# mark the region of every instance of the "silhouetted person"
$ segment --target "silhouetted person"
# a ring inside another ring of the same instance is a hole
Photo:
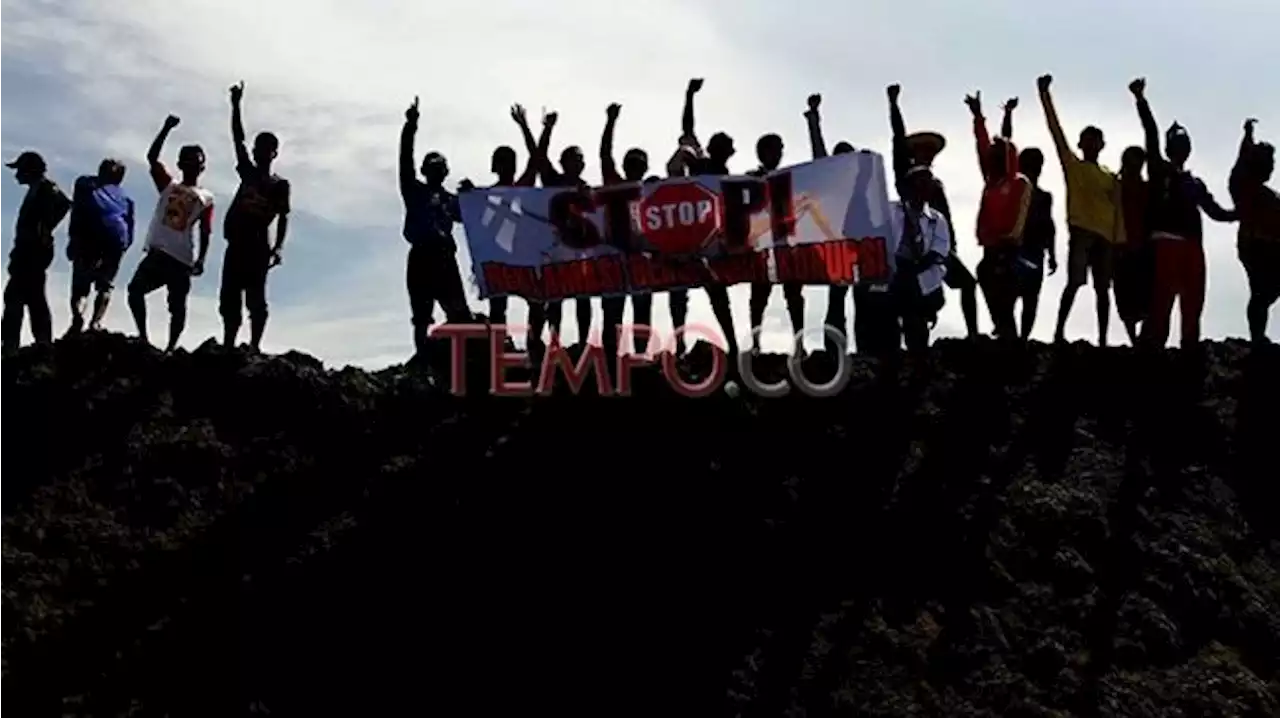
[[[1020,338],[1024,341],[1029,340],[1035,324],[1043,281],[1046,258],[1051,276],[1058,270],[1056,251],[1056,226],[1052,216],[1053,202],[1052,194],[1038,186],[1044,164],[1044,156],[1041,150],[1033,147],[1022,150],[1019,155],[1019,169],[1032,185],[1032,192],[1019,260],[1017,266],[1018,298],[1021,302]]]
[[[96,175],[78,177],[75,184],[69,224],[67,256],[72,265],[71,294],[70,298],[71,322],[68,334],[77,334],[84,329],[84,315],[90,291],[97,290],[89,326],[92,331],[100,330],[124,253],[133,243],[135,231],[135,204],[123,190],[122,184],[126,171],[125,165],[115,159],[103,159]]]
[[[1220,207],[1203,182],[1184,167],[1192,151],[1188,132],[1175,122],[1166,133],[1165,150],[1161,153],[1159,131],[1145,95],[1145,79],[1136,79],[1128,86],[1135,98],[1144,133],[1148,163],[1151,240],[1155,259],[1154,292],[1150,317],[1143,327],[1141,339],[1149,347],[1162,348],[1167,342],[1174,301],[1179,300],[1182,323],[1181,345],[1185,349],[1199,347],[1200,323],[1206,287],[1206,275],[1201,210],[1218,222],[1235,221],[1236,213]]]
[[[901,183],[906,170],[916,165],[931,167],[935,158],[945,147],[945,137],[935,132],[916,132],[908,136],[899,103],[900,86],[895,84],[887,88],[890,107],[890,118],[894,141],[894,159],[895,183]],[[971,339],[978,335],[976,279],[959,257],[954,242],[950,242],[951,253],[947,258],[945,276],[946,286],[961,293],[961,306],[968,335]],[[948,239],[955,237],[949,202],[943,184],[930,172],[933,185],[932,193],[928,200],[929,206],[944,216],[948,224]]]
[[[516,152],[513,148],[503,145],[496,148],[491,155],[491,171],[497,176],[493,188],[510,187],[533,187],[536,183],[538,172],[537,158],[539,152],[538,147],[545,154],[549,133],[544,123],[541,139],[536,142],[528,125],[526,112],[522,105],[516,104],[511,109],[511,116],[521,130],[529,156],[526,166],[520,176],[516,176],[518,160]],[[505,325],[507,321],[507,313],[510,299],[506,296],[490,297],[490,323],[494,325]],[[468,180],[464,179],[460,184],[460,188],[463,192],[475,189],[474,185]],[[512,342],[508,336],[508,343]]]
[[[242,82],[230,89],[232,136],[240,185],[224,219],[224,236],[227,242],[222,269],[220,296],[220,311],[224,326],[224,345],[235,346],[242,319],[242,302],[247,307],[250,321],[250,346],[255,352],[260,349],[268,315],[266,288],[268,271],[281,263],[281,253],[287,234],[290,209],[290,183],[272,171],[272,164],[278,153],[279,139],[271,132],[261,132],[255,137],[252,154],[246,148],[241,109],[244,86]],[[274,246],[270,240],[270,226],[273,220],[276,224]]]
[[[6,165],[15,171],[15,180],[28,188],[19,210],[15,226],[15,235],[9,259],[9,278],[5,286],[2,331],[3,351],[6,355],[18,350],[24,310],[29,313],[33,337],[36,343],[52,342],[52,320],[46,294],[47,271],[54,257],[54,231],[71,208],[71,200],[46,176],[47,166],[42,156],[27,150]]]
[[[177,166],[181,174],[181,180],[175,180],[160,160],[160,155],[168,135],[179,123],[179,117],[169,115],[147,153],[150,174],[159,196],[146,239],[145,252],[128,286],[128,300],[140,337],[149,343],[145,296],[162,287],[166,288],[170,321],[166,351],[175,350],[185,326],[192,277],[203,275],[209,244],[213,217],[214,195],[197,184],[205,166],[205,153],[199,145],[186,145],[179,150]],[[193,235],[199,226],[199,248],[197,252]]]
[[[600,145],[600,158],[603,184],[607,186],[629,182],[642,182],[649,170],[648,154],[638,148],[631,148],[624,154],[622,170],[619,174],[613,154],[614,133],[621,106],[615,103],[607,108],[606,114],[607,118]],[[617,333],[623,318],[627,294],[611,297],[602,297],[603,323],[602,343],[609,358],[616,355],[618,347]],[[634,324],[647,327],[652,324],[652,295],[650,291],[641,290],[630,293],[633,308]],[[647,339],[636,337],[635,351],[643,355],[647,348]]]
[[[762,136],[757,142],[756,149],[759,166],[747,174],[757,177],[764,177],[779,168],[783,155],[784,147],[782,139],[779,135],[770,133]],[[759,351],[757,332],[762,325],[765,312],[774,284],[766,282],[753,282],[750,286],[749,315],[753,341],[753,350]],[[782,287],[787,310],[791,320],[793,336],[804,330],[804,308],[803,283],[787,281],[782,283]],[[799,352],[800,348],[798,341],[794,349]]]
[[[1068,277],[1060,305],[1054,341],[1065,341],[1065,328],[1077,292],[1086,282],[1086,275],[1091,273],[1096,296],[1096,305],[1100,346],[1106,346],[1110,311],[1110,287],[1113,271],[1113,243],[1123,242],[1123,223],[1119,207],[1119,191],[1116,179],[1109,169],[1099,164],[1098,157],[1105,145],[1103,132],[1095,126],[1088,126],[1081,131],[1078,140],[1079,156],[1069,147],[1050,92],[1052,77],[1046,74],[1038,79],[1037,84],[1048,127],[1064,170],[1069,238]]]
[[[457,197],[443,187],[449,171],[445,156],[432,150],[425,155],[421,167],[422,181],[414,173],[414,142],[419,116],[419,101],[416,97],[414,102],[406,112],[406,120],[401,136],[399,154],[399,185],[405,208],[404,237],[411,245],[407,262],[407,288],[409,293],[416,353],[424,357],[435,307],[438,302],[444,310],[449,323],[465,323],[471,319],[456,258],[456,242],[453,236],[453,227],[460,219]]]
[[[686,325],[688,310],[688,298],[689,290],[685,288],[669,290],[668,295],[670,312],[674,330],[678,330]],[[667,178],[683,177],[687,175],[686,159],[696,155],[684,145],[683,137],[676,150],[667,163]],[[675,352],[677,356],[683,355],[687,348],[686,338],[681,334],[677,334]],[[648,177],[646,183],[660,181],[659,177]]]
[[[822,129],[820,111],[821,95],[814,93],[807,98],[807,109],[804,114],[807,124],[813,160],[818,160],[828,156]],[[829,287],[828,306],[824,325],[837,328],[842,334],[847,332],[847,317],[846,306],[849,287],[845,285],[833,285]],[[833,149],[833,154],[841,154],[855,152],[854,146],[845,141],[839,141]]]
[[[973,127],[980,168],[985,181],[977,216],[977,239],[983,250],[983,258],[978,267],[978,278],[988,305],[996,338],[1013,341],[1018,335],[1014,312],[1018,291],[1016,271],[1032,197],[1032,184],[1018,170],[1018,156],[1016,148],[1006,134],[1011,134],[1011,114],[1017,103],[1016,97],[1005,105],[1002,135],[993,139],[989,136],[982,111],[980,93],[965,98],[973,116]]]
[[[1240,220],[1238,239],[1238,254],[1247,274],[1250,287],[1250,297],[1247,309],[1247,317],[1252,340],[1260,344],[1270,344],[1266,331],[1270,307],[1280,298],[1280,195],[1266,184],[1272,176],[1275,165],[1275,147],[1269,143],[1254,141],[1254,119],[1246,120],[1238,157],[1231,174],[1230,189]]]
[[[584,154],[580,147],[572,145],[565,148],[560,154],[560,170],[556,169],[544,153],[541,158],[539,171],[545,188],[573,188],[588,191],[589,185],[582,176],[585,166]],[[576,313],[580,342],[584,347],[588,344],[593,317],[591,296],[576,297]],[[548,303],[546,316],[555,334],[559,334],[564,300]]]
[[[732,138],[724,132],[714,133],[706,145],[705,157],[687,153],[684,160],[688,176],[710,175],[725,176],[730,174],[727,163],[736,152]],[[725,336],[730,353],[737,353],[737,338],[734,331],[732,313],[728,295],[728,286],[712,281],[704,286],[714,314]],[[695,129],[695,97],[703,85],[703,79],[695,78],[690,80],[686,89],[685,101],[682,116],[682,144],[688,144],[695,148],[700,147]]]
[[[896,266],[891,291],[907,350],[915,354],[928,348],[930,332],[945,301],[942,290],[947,271],[947,258],[951,252],[950,225],[943,214],[927,203],[934,194],[935,186],[931,171],[925,165],[916,165],[904,171],[900,199],[892,204],[893,227],[901,236],[896,252]]]
[[[1122,152],[1120,178],[1121,206],[1124,225],[1125,242],[1116,246],[1115,269],[1115,290],[1117,309],[1132,345],[1137,346],[1141,327],[1148,317],[1152,305],[1154,264],[1147,226],[1149,186],[1142,173],[1146,160],[1146,151],[1140,146],[1130,146]]]

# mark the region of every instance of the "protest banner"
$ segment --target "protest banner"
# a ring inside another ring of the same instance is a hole
[[[467,191],[460,197],[462,218],[480,297],[511,295],[538,300],[664,290],[746,282],[825,284],[880,283],[889,281],[895,244],[883,157],[873,152],[853,152],[785,168],[763,176],[702,176],[580,190],[557,188],[496,188]]]

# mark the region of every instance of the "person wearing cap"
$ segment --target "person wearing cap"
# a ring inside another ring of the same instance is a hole
[[[122,257],[134,240],[135,216],[134,202],[124,191],[122,184],[126,171],[125,165],[117,160],[109,158],[102,161],[96,174],[77,177],[73,191],[73,201],[69,222],[69,241],[67,255],[72,264],[72,272],[70,304],[72,321],[68,334],[76,334],[83,330],[86,305],[91,290],[97,290],[89,330],[99,331],[107,309]]]
[[[695,132],[695,98],[705,82],[700,78],[689,79],[686,89],[681,124],[681,161],[684,170],[690,178],[701,175],[724,176],[731,174],[726,164],[736,152],[733,139],[725,132],[717,132],[712,135],[704,150]],[[727,285],[712,280],[703,286],[726,341],[730,354],[737,354],[738,348]]]
[[[945,138],[937,132],[916,132],[908,135],[899,102],[901,87],[895,84],[887,88],[893,137],[893,160],[896,183],[901,196],[906,171],[917,165],[931,168],[935,158],[946,146]],[[954,242],[951,242],[951,252],[946,259],[945,281],[947,286],[961,293],[961,305],[968,336],[973,338],[978,336],[977,285],[974,275],[963,263],[959,257]],[[931,171],[930,178],[933,183],[928,204],[941,214],[949,225],[949,237],[955,237],[954,226],[948,199],[943,184]]]
[[[219,303],[219,310],[224,326],[224,346],[233,347],[243,318],[242,305],[248,309],[250,324],[250,348],[259,351],[268,317],[266,286],[269,271],[281,263],[283,246],[287,234],[290,209],[290,182],[272,171],[272,164],[278,153],[279,139],[272,132],[261,132],[255,138],[252,153],[246,147],[242,115],[243,82],[230,88],[232,136],[240,185],[227,212],[224,222],[224,237],[227,243],[222,269]],[[270,226],[274,220],[276,226],[274,245],[270,239]]]
[[[606,123],[601,137],[600,154],[602,181],[603,186],[643,182],[649,170],[648,154],[640,148],[629,148],[624,155],[620,173],[614,158],[613,149],[616,124],[622,108],[616,102],[606,108]],[[637,288],[628,295],[611,296],[602,297],[603,323],[602,345],[610,359],[618,353],[618,331],[623,319],[627,296],[631,298],[634,325],[649,327],[652,323],[652,291]],[[649,338],[636,336],[634,349],[639,354],[646,354]]]
[[[461,220],[457,197],[443,187],[448,174],[447,160],[440,152],[431,151],[425,155],[421,165],[422,180],[418,179],[414,170],[414,141],[419,121],[419,102],[417,97],[406,111],[399,147],[399,186],[405,208],[403,236],[410,246],[407,264],[406,283],[410,301],[415,351],[419,357],[425,357],[435,306],[439,302],[449,323],[466,323],[472,319],[456,258],[456,242],[453,236],[453,225]]]
[[[1014,311],[1017,298],[1017,284],[1016,265],[1019,258],[1032,196],[1031,182],[1019,172],[1017,149],[1009,137],[1012,133],[1012,112],[1017,103],[1016,97],[1005,103],[1002,136],[990,137],[983,117],[980,92],[965,98],[973,118],[973,128],[980,169],[984,182],[977,218],[977,239],[983,250],[983,258],[978,267],[978,280],[983,289],[997,338],[1009,341],[1018,337]]]
[[[1069,145],[1059,119],[1050,90],[1052,76],[1044,75],[1036,80],[1048,127],[1064,172],[1067,196],[1067,219],[1069,234],[1067,283],[1060,303],[1054,341],[1065,341],[1065,328],[1077,292],[1086,282],[1088,273],[1092,275],[1096,299],[1099,346],[1106,346],[1110,311],[1110,293],[1113,271],[1113,245],[1124,242],[1123,216],[1120,208],[1119,187],[1115,175],[1097,160],[1105,145],[1103,132],[1095,126],[1087,126],[1080,133],[1077,145],[1081,154],[1077,155]]]
[[[146,303],[146,295],[162,287],[166,288],[170,322],[166,351],[174,351],[185,327],[192,278],[203,275],[213,221],[214,195],[197,184],[205,168],[205,153],[198,144],[180,147],[177,165],[182,177],[176,180],[161,161],[160,156],[167,137],[180,121],[178,117],[169,114],[147,153],[151,177],[159,195],[146,238],[145,253],[128,286],[128,301],[140,338],[149,343]],[[194,236],[198,225],[199,231],[199,248],[197,253]]]
[[[813,160],[826,158],[828,153],[821,125],[820,107],[822,98],[820,94],[814,93],[807,98],[807,108],[804,114],[808,130]],[[827,311],[825,321],[826,326],[837,328],[843,335],[847,330],[847,317],[846,306],[849,286],[836,284],[829,287]],[[831,153],[836,155],[854,152],[854,147],[846,141],[838,141]]]
[[[930,332],[945,301],[942,289],[948,269],[947,258],[952,253],[950,224],[942,213],[929,204],[935,185],[931,170],[923,164],[916,164],[906,170],[899,185],[900,198],[891,204],[892,227],[900,238],[895,254],[895,271],[890,290],[908,353],[918,353],[928,348]]]
[[[757,157],[760,163],[757,168],[746,173],[750,176],[761,178],[778,169],[783,158],[784,146],[782,138],[778,134],[770,133],[760,137],[756,146]],[[767,282],[752,282],[750,286],[749,303],[749,317],[754,351],[759,351],[758,341],[765,311],[775,284]],[[802,282],[782,282],[782,287],[786,309],[792,325],[793,337],[802,332],[804,328],[804,310],[805,302]],[[801,348],[798,344],[794,349],[798,352]]]
[[[1231,174],[1229,187],[1240,218],[1237,249],[1249,281],[1250,295],[1247,307],[1247,317],[1252,341],[1260,345],[1271,344],[1266,332],[1270,308],[1280,299],[1280,194],[1266,184],[1273,174],[1275,165],[1275,147],[1270,143],[1254,141],[1255,119],[1245,121],[1238,157]]]
[[[497,176],[492,188],[532,187],[536,184],[538,173],[538,156],[545,155],[550,136],[549,126],[544,119],[540,140],[535,140],[528,124],[527,113],[522,105],[516,104],[511,107],[511,116],[521,130],[529,158],[522,173],[517,177],[518,161],[515,149],[505,144],[495,148],[491,156],[491,171]],[[501,326],[507,323],[509,297],[505,296],[491,296],[489,320],[491,325]],[[470,191],[477,188],[469,179],[463,179],[459,186],[460,191]],[[516,346],[509,335],[506,340],[508,351],[514,351]]]
[[[1164,149],[1162,153],[1158,127],[1145,95],[1145,79],[1140,78],[1130,82],[1129,89],[1134,96],[1143,128],[1147,155],[1149,187],[1149,227],[1154,255],[1154,291],[1150,316],[1143,326],[1141,342],[1149,348],[1163,348],[1167,342],[1174,301],[1179,301],[1181,317],[1181,344],[1184,349],[1198,348],[1206,283],[1202,211],[1215,221],[1230,222],[1238,218],[1235,211],[1222,208],[1199,178],[1184,167],[1191,153],[1191,141],[1186,129],[1175,122],[1166,132]]]
[[[46,174],[47,166],[42,156],[32,151],[25,151],[6,165],[15,171],[15,181],[29,188],[19,209],[8,267],[9,277],[5,286],[3,315],[0,333],[0,343],[6,356],[19,347],[24,311],[29,314],[32,334],[36,343],[45,344],[52,342],[52,319],[46,293],[47,273],[54,256],[54,230],[70,210],[71,201]]]

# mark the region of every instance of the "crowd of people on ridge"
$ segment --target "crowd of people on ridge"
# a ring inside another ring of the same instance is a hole
[[[1078,291],[1092,276],[1100,345],[1106,345],[1113,284],[1118,314],[1134,345],[1165,346],[1175,299],[1180,303],[1182,346],[1198,345],[1206,282],[1202,213],[1219,222],[1239,222],[1238,252],[1250,282],[1248,322],[1253,341],[1265,344],[1269,309],[1280,297],[1280,195],[1267,185],[1274,169],[1275,149],[1253,137],[1256,120],[1248,119],[1228,185],[1235,207],[1225,210],[1186,165],[1192,146],[1187,129],[1175,122],[1161,136],[1141,78],[1130,83],[1145,143],[1124,149],[1118,173],[1099,163],[1105,136],[1095,125],[1082,129],[1073,148],[1058,119],[1048,74],[1037,79],[1039,99],[1066,180],[1067,282],[1059,306],[1054,339],[1061,341]],[[968,334],[978,336],[978,291],[981,287],[997,339],[1026,341],[1035,323],[1044,273],[1058,270],[1052,195],[1039,186],[1046,156],[1037,147],[1018,150],[1013,141],[1016,97],[1004,103],[1000,133],[989,135],[980,94],[967,96],[983,185],[974,233],[984,253],[974,272],[960,260],[948,196],[931,166],[947,140],[935,131],[907,132],[897,84],[887,87],[897,201],[892,202],[895,231],[901,231],[890,286],[854,285],[854,339],[860,353],[926,348],[947,288],[958,291]],[[72,264],[70,335],[85,330],[89,295],[96,290],[87,329],[100,330],[124,253],[134,243],[134,203],[121,188],[126,166],[119,159],[104,159],[95,174],[77,178],[69,199],[49,177],[42,155],[27,150],[8,165],[28,190],[18,214],[4,297],[3,345],[6,355],[17,349],[25,310],[37,343],[52,341],[52,324],[45,285],[54,254],[54,231],[69,213],[67,255]],[[230,89],[232,138],[240,184],[225,217],[220,303],[225,345],[234,346],[247,308],[251,349],[259,349],[267,322],[266,282],[271,269],[279,264],[288,228],[291,184],[271,170],[281,143],[271,132],[258,133],[250,151],[241,119],[242,82]],[[212,231],[214,195],[199,184],[207,159],[200,144],[180,147],[174,176],[159,157],[179,118],[168,116],[146,155],[158,198],[145,240],[145,252],[128,285],[128,303],[141,337],[147,339],[146,296],[165,287],[170,319],[167,349],[175,349],[185,326],[191,280],[203,273]],[[450,170],[444,154],[429,150],[415,171],[414,143],[420,114],[417,98],[405,114],[399,154],[399,185],[405,208],[403,238],[408,242],[407,283],[416,351],[425,351],[437,303],[450,323],[475,321],[466,301],[453,230],[461,220],[457,195],[444,186]],[[560,153],[558,169],[548,156],[557,113],[546,113],[536,139],[523,108],[516,104],[510,114],[522,133],[528,160],[521,171],[515,149],[501,145],[492,154],[493,187],[546,187],[588,189],[582,148],[570,145]],[[729,175],[728,162],[736,153],[733,137],[718,131],[702,145],[695,128],[695,99],[704,82],[696,78],[687,85],[678,146],[665,165],[668,177]],[[621,106],[608,106],[599,154],[603,184],[657,181],[644,150],[632,147],[617,166],[612,141]],[[559,336],[563,301],[529,301],[529,349],[544,352],[543,331]],[[731,351],[738,350],[726,285],[703,286]],[[627,296],[602,297],[604,347],[614,353]],[[782,165],[783,143],[778,134],[765,134],[755,143],[759,166],[747,174],[764,175]],[[821,96],[814,94],[805,112],[813,160],[828,156],[821,125]],[[751,285],[749,321],[756,337],[773,285]],[[843,329],[849,287],[832,286],[825,323]],[[781,286],[793,327],[802,329],[805,305],[800,285]],[[686,325],[688,289],[669,292],[673,326]],[[631,294],[636,324],[647,325],[652,317],[652,295]],[[575,306],[583,342],[593,319],[590,300],[583,298]],[[505,325],[508,298],[493,297],[488,322]],[[832,148],[833,155],[856,151],[844,140]],[[476,189],[463,179],[459,191]]]

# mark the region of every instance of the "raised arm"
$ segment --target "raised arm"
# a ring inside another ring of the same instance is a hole
[[[1047,125],[1060,161],[1065,169],[1069,164],[1080,161],[1068,143],[1061,125],[1050,90],[1052,75],[1044,75],[1037,79],[1039,95],[1045,116]]]
[[[700,78],[694,78],[689,80],[686,90],[682,116],[682,136],[691,137],[696,137],[695,126],[695,118],[694,99],[697,93],[701,90],[704,81]]]
[[[1149,183],[1153,188],[1159,186],[1159,182],[1163,181],[1165,162],[1161,149],[1158,126],[1145,95],[1145,78],[1137,78],[1130,83],[1129,88],[1135,99],[1136,105],[1144,135],[1144,143],[1148,159],[1148,171]]]
[[[1236,161],[1233,166],[1229,178],[1229,191],[1238,209],[1241,201],[1239,196],[1247,167],[1248,158],[1254,147],[1254,126],[1258,120],[1251,118],[1244,121],[1243,134]]]
[[[601,166],[602,179],[605,184],[613,184],[621,181],[621,177],[617,169],[613,151],[615,130],[621,107],[616,103],[611,103],[606,110],[606,123],[602,134],[599,153]]]
[[[985,119],[982,113],[980,90],[973,95],[966,96],[965,102],[971,113],[973,121],[973,131],[980,170],[984,180],[988,179],[989,174],[986,162],[991,145],[990,137],[985,124]]]
[[[409,201],[413,189],[417,182],[414,166],[414,143],[419,117],[419,98],[415,96],[414,102],[406,111],[405,116],[406,120],[402,130],[399,147],[399,158],[398,169],[400,191],[404,200]]]
[[[805,113],[813,159],[817,160],[828,156],[827,150],[821,127],[820,111],[821,95],[814,93],[807,98],[808,108]]]
[[[161,191],[172,182],[172,178],[160,160],[161,152],[169,134],[181,122],[177,116],[169,115],[165,120],[161,129],[157,134],[148,150],[147,157],[150,167],[150,173],[156,188]]]
[[[910,169],[911,157],[906,141],[906,133],[905,124],[899,104],[899,98],[901,89],[899,85],[894,84],[887,87],[892,135],[892,149],[895,184],[901,193],[903,184],[906,179],[906,172]]]
[[[243,166],[252,165],[252,161],[246,146],[246,137],[242,121],[242,102],[244,87],[243,81],[230,88],[230,99],[232,108],[231,117],[231,126],[233,142],[237,161],[237,171]]]
[[[538,173],[539,161],[539,148],[542,148],[541,152],[545,155],[546,145],[549,140],[549,128],[544,124],[540,138],[536,142],[528,125],[526,110],[521,105],[517,104],[511,108],[511,116],[520,128],[528,157],[525,169],[516,181],[516,186],[527,187],[535,186]]]
[[[542,177],[544,187],[559,186],[561,179],[561,175],[555,168],[549,157],[549,147],[552,130],[558,119],[558,113],[553,111],[548,113],[544,111],[543,118],[543,132],[535,157],[538,174]]]
[[[1013,124],[1012,120],[1013,112],[1016,108],[1018,104],[1018,97],[1013,97],[1008,100],[1003,107],[1003,116],[1000,133],[1006,139],[1012,140],[1013,136]]]

